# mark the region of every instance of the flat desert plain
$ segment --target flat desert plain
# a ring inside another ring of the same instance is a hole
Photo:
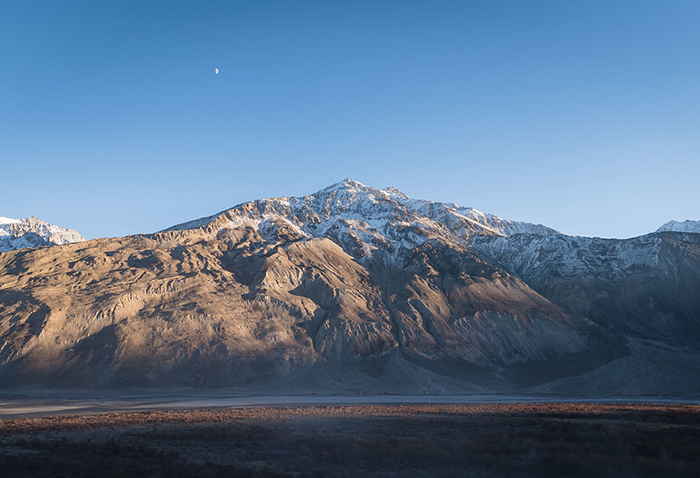
[[[700,475],[700,405],[685,404],[552,402],[546,403],[393,404],[261,406],[78,414],[5,419],[0,421],[0,470],[3,477],[124,477],[502,477],[602,477],[688,477]]]

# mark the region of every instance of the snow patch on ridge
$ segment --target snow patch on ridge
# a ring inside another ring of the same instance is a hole
[[[1,216],[0,217],[0,225],[11,224],[17,223],[21,222],[21,220],[9,218]]]
[[[484,238],[475,238],[472,244],[480,251],[495,259],[508,270],[519,276],[525,276],[540,281],[551,280],[547,275],[555,271],[558,276],[569,277],[591,276],[614,281],[636,267],[647,268],[657,266],[660,261],[662,240],[652,235],[643,236],[626,240],[580,237],[561,235],[557,236],[549,235],[532,236],[527,234],[516,236],[495,238],[491,241]]]
[[[686,220],[682,222],[673,220],[664,224],[658,228],[656,232],[677,232],[696,233],[700,233],[700,220]]]
[[[307,196],[257,200],[236,206],[217,215],[174,226],[167,230],[182,230],[199,228],[214,224],[217,231],[226,228],[253,227],[263,240],[276,240],[278,226],[284,223],[288,233],[301,237],[329,238],[339,244],[358,259],[370,257],[380,250],[387,259],[399,259],[406,251],[432,240],[467,246],[473,236],[509,236],[517,234],[560,235],[557,231],[545,226],[508,220],[467,207],[452,204],[412,198],[395,188],[374,189],[351,179],[346,179]]]
[[[4,252],[31,247],[40,247],[50,245],[59,245],[83,241],[86,240],[75,230],[54,225],[41,220],[35,217],[31,217],[19,220],[5,217],[0,217],[0,252]]]

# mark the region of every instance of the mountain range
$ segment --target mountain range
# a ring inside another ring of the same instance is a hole
[[[546,226],[508,220],[457,205],[410,198],[394,188],[375,189],[349,179],[307,196],[257,200],[156,233],[5,252],[0,255],[0,381],[9,387],[82,388],[151,387],[234,387],[242,390],[389,393],[546,393],[591,395],[700,395],[700,222],[668,223],[654,233],[626,240],[568,236]]]
[[[67,244],[86,240],[76,231],[70,229],[50,224],[35,217],[31,217],[19,220],[4,217],[0,217],[0,253],[23,248]]]

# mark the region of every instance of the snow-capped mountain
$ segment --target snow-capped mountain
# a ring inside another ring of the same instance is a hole
[[[686,220],[682,222],[673,220],[664,224],[658,228],[656,232],[681,232],[696,233],[700,233],[700,220]]]
[[[19,220],[4,217],[0,217],[0,252],[5,252],[11,250],[52,245],[59,245],[83,241],[85,240],[77,231],[48,223],[35,217],[31,217]]]
[[[660,232],[626,240],[572,237],[543,226],[507,220],[454,204],[413,199],[393,188],[375,189],[347,179],[307,196],[255,200],[154,234],[95,240],[78,247],[41,248],[0,254],[0,377],[2,384],[96,387],[248,386],[253,383],[278,388],[283,383],[296,390],[432,393],[537,390],[575,393],[700,394],[700,259],[700,234]]]
[[[175,226],[167,230],[183,230],[197,228],[205,228],[213,232],[244,226],[253,227],[269,240],[277,240],[280,233],[308,238],[330,237],[357,258],[364,257],[369,258],[379,251],[395,256],[401,256],[414,247],[431,240],[438,240],[466,245],[471,237],[476,235],[495,236],[508,236],[521,233],[534,234],[561,234],[555,230],[542,225],[507,220],[491,214],[486,214],[470,207],[463,207],[453,204],[411,198],[395,188],[374,189],[351,179],[342,181],[308,196],[257,200],[240,205],[215,215]]]
[[[476,238],[471,244],[489,260],[494,260],[556,304],[576,314],[589,317],[620,330],[650,339],[666,340],[672,343],[692,346],[700,341],[700,236],[692,233],[676,233],[671,239],[663,234],[654,233],[625,240],[564,236],[532,236],[526,235],[488,239]]]

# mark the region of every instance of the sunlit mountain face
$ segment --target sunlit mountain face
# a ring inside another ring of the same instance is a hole
[[[467,207],[411,198],[393,188],[374,189],[348,179],[307,196],[257,200],[156,233],[0,253],[0,377],[8,386],[75,387],[238,387],[269,390],[422,393],[529,391],[574,394],[698,394],[700,387],[693,378],[700,372],[700,233],[667,231],[626,240],[573,237],[541,225],[508,220]]]

